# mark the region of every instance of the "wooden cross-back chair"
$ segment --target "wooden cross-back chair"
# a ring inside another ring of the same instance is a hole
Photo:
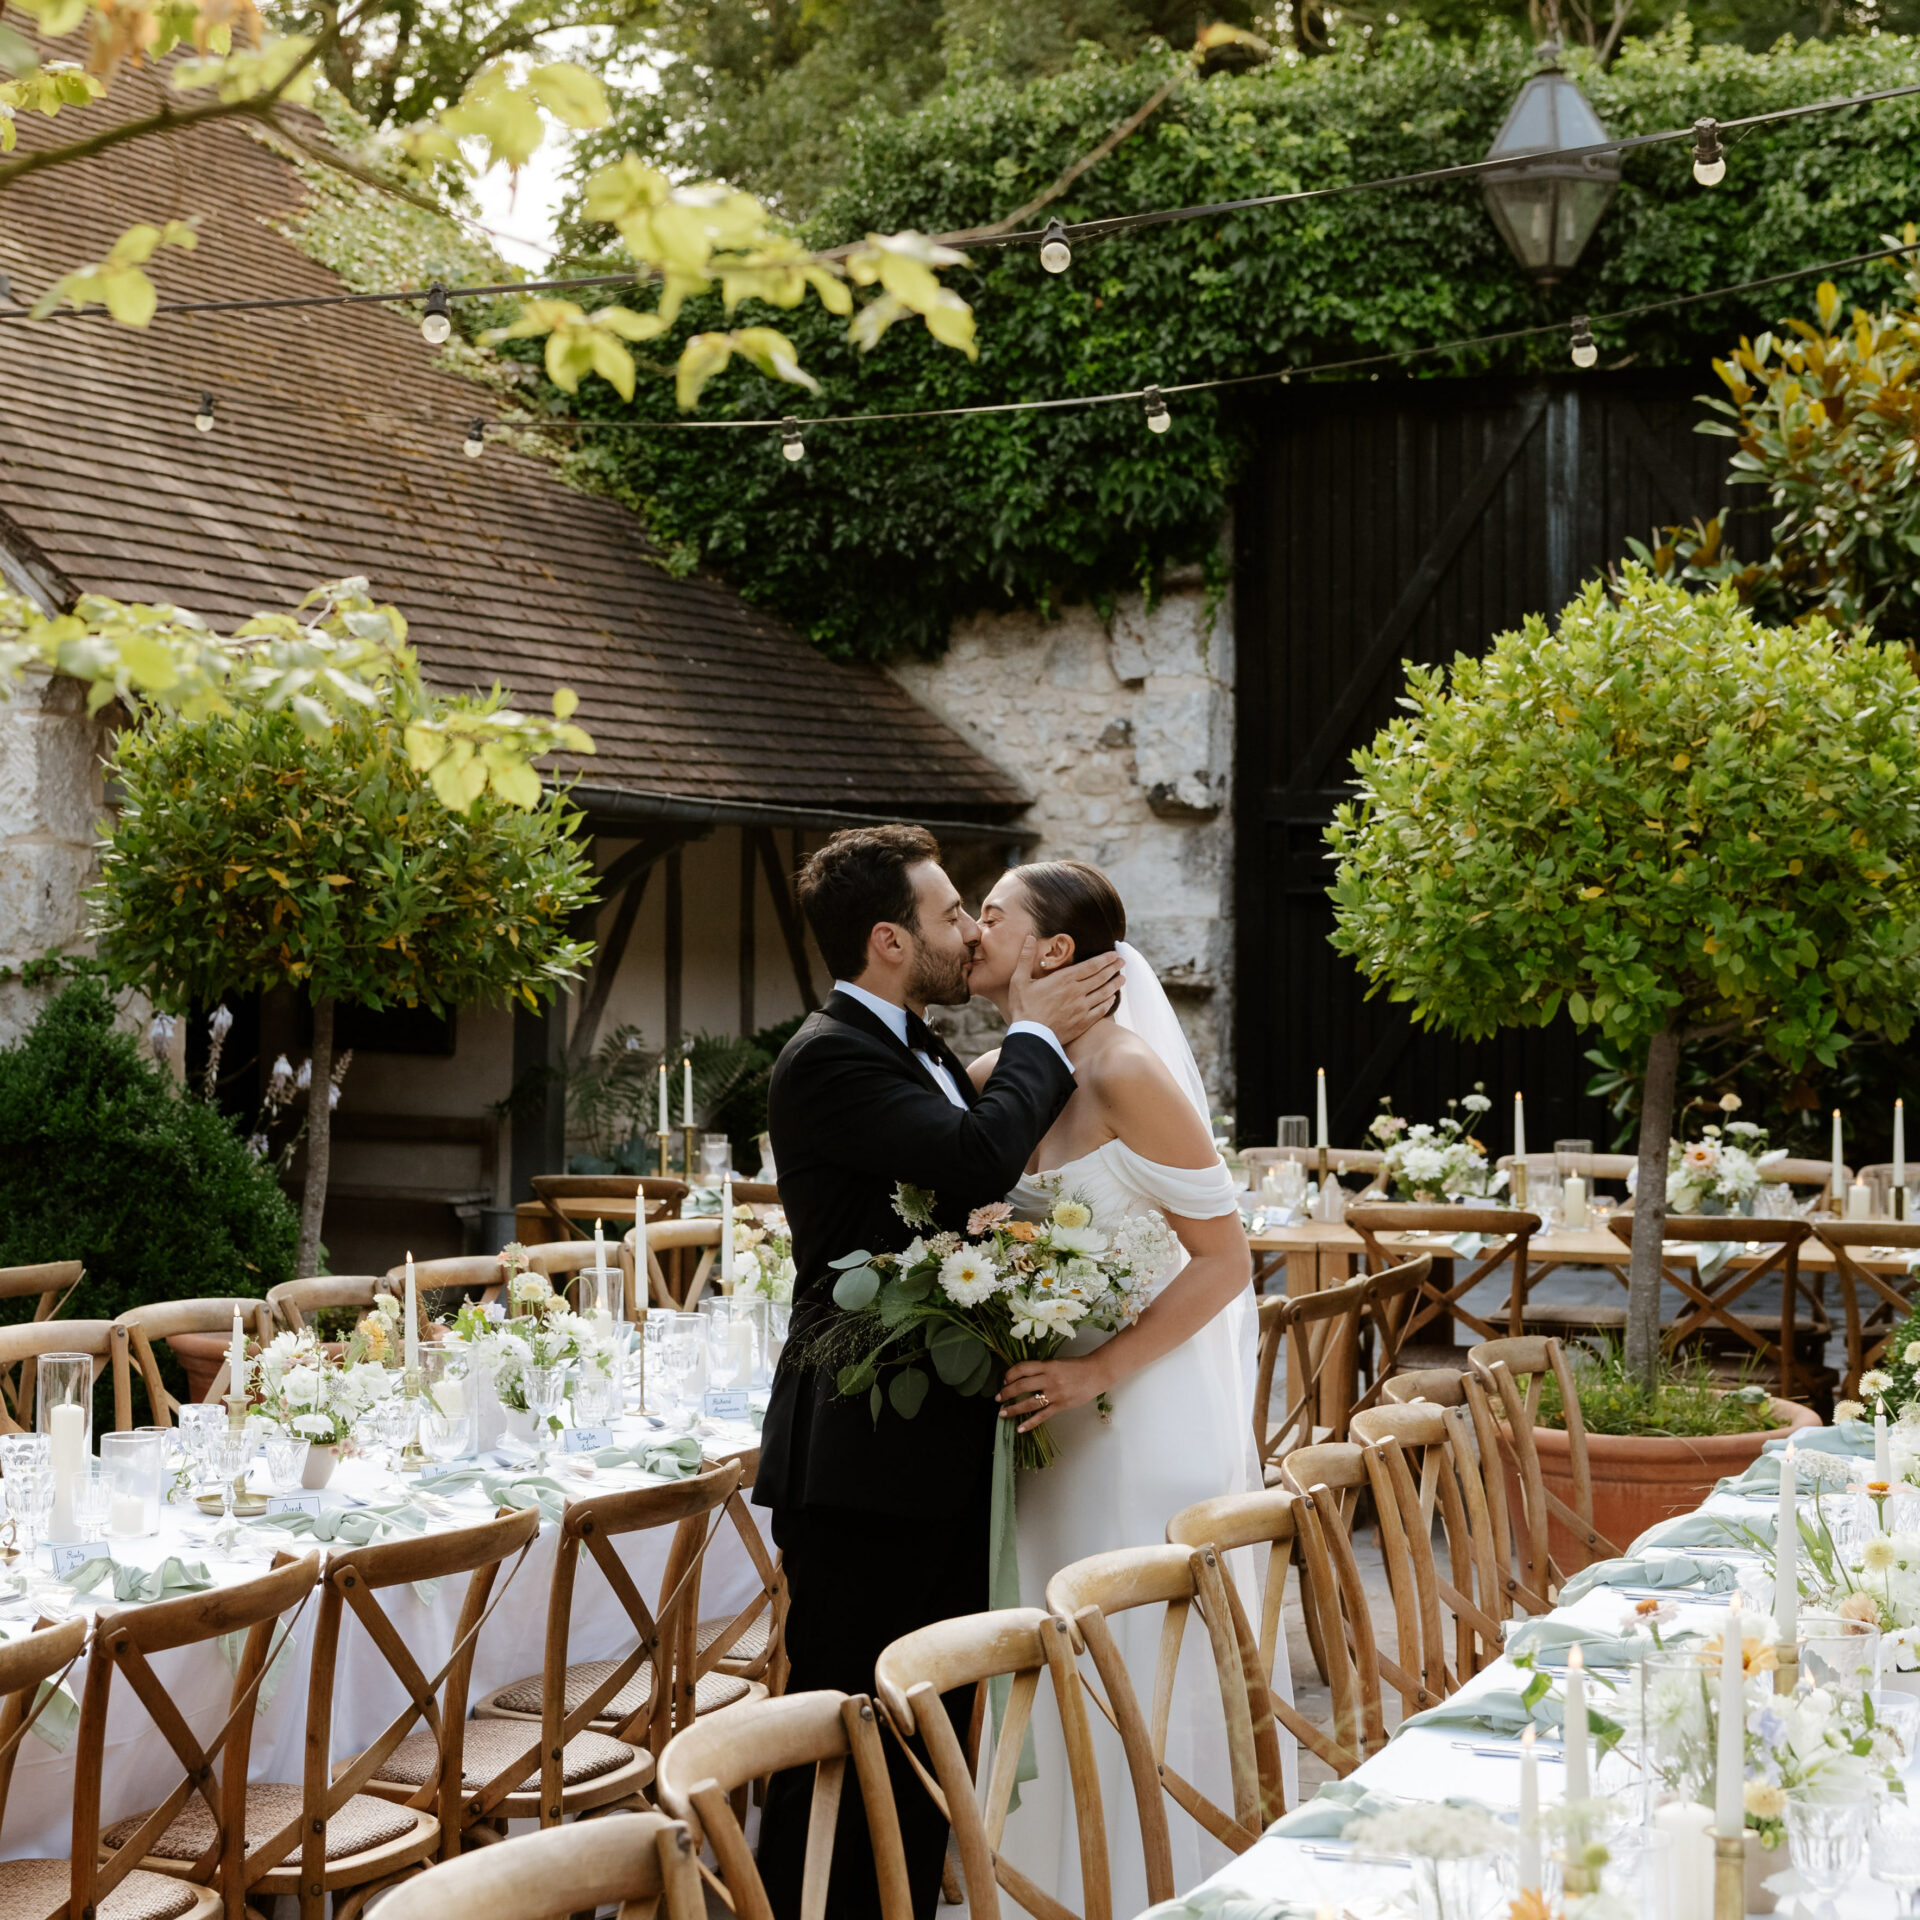
[[[1370,1269],[1381,1273],[1405,1257],[1388,1254],[1378,1237],[1383,1234],[1424,1232],[1488,1235],[1497,1243],[1477,1256],[1457,1256],[1452,1263],[1455,1277],[1450,1285],[1433,1277],[1431,1267],[1401,1334],[1401,1345],[1409,1344],[1424,1328],[1437,1321],[1440,1328],[1433,1344],[1452,1345],[1454,1321],[1462,1322],[1483,1339],[1520,1328],[1528,1275],[1527,1252],[1529,1238],[1540,1230],[1539,1216],[1529,1211],[1485,1205],[1397,1204],[1350,1207],[1346,1223],[1362,1237]],[[1464,1305],[1465,1296],[1504,1265],[1511,1267],[1506,1325],[1485,1320]]]
[[[1079,1852],[1083,1920],[1113,1920],[1104,1811],[1085,1703],[1067,1623],[1038,1609],[1016,1608],[959,1616],[916,1630],[887,1646],[876,1664],[876,1693],[917,1777],[954,1832],[971,1920],[1000,1920],[1002,1890],[1037,1920],[1075,1920],[1073,1913],[999,1854],[1020,1754],[1043,1673],[1048,1678],[1063,1730]],[[1004,1676],[1011,1679],[988,1780],[977,1789],[964,1747],[940,1696]],[[917,1734],[931,1761],[931,1771],[907,1742]]]
[[[31,1431],[36,1420],[37,1361],[47,1353],[85,1353],[93,1361],[93,1378],[97,1380],[103,1363],[110,1363],[114,1322],[102,1320],[24,1322],[0,1328],[0,1433]]]
[[[1418,1673],[1430,1705],[1499,1657],[1511,1609],[1502,1557],[1504,1543],[1495,1530],[1467,1414],[1428,1403],[1375,1408],[1355,1418],[1353,1438],[1364,1452],[1395,1612],[1400,1665],[1410,1674]],[[1447,1548],[1447,1570],[1442,1573],[1433,1547],[1432,1524],[1437,1511]],[[1450,1659],[1446,1635],[1448,1615],[1453,1627]]]
[[[441,1257],[414,1262],[417,1294],[424,1296],[435,1293],[459,1293],[465,1298],[493,1301],[504,1284],[504,1270],[498,1254]],[[404,1297],[405,1262],[387,1269],[385,1290]]]
[[[1662,1229],[1665,1240],[1699,1244],[1735,1240],[1760,1247],[1762,1255],[1749,1265],[1730,1259],[1710,1281],[1701,1281],[1697,1267],[1683,1265],[1663,1253],[1661,1267],[1664,1280],[1681,1294],[1683,1306],[1662,1339],[1674,1351],[1711,1330],[1731,1334],[1736,1342],[1776,1370],[1781,1398],[1795,1399],[1800,1247],[1814,1231],[1805,1220],[1669,1214]],[[1779,1314],[1736,1312],[1736,1304],[1768,1277],[1778,1275],[1782,1288]],[[1823,1339],[1829,1329],[1817,1295],[1809,1295],[1806,1332]],[[1630,1245],[1633,1220],[1616,1215],[1608,1222],[1611,1232]],[[1626,1285],[1624,1268],[1617,1276]]]
[[[1894,1274],[1879,1273],[1857,1256],[1862,1247],[1920,1251],[1920,1222],[1822,1220],[1814,1223],[1814,1234],[1832,1256],[1845,1328],[1847,1364],[1841,1394],[1856,1397],[1861,1373],[1882,1365],[1891,1341],[1912,1310],[1915,1279],[1906,1269]]]
[[[631,1224],[636,1192],[644,1197],[649,1221],[676,1219],[690,1189],[688,1182],[677,1177],[563,1174],[533,1176],[531,1183],[535,1199],[544,1207],[557,1240],[592,1238],[592,1224],[596,1213]]]
[[[1236,1853],[1245,1852],[1285,1809],[1276,1713],[1251,1627],[1213,1545],[1132,1547],[1090,1557],[1060,1570],[1046,1584],[1048,1610],[1065,1621],[1093,1661],[1099,1687],[1081,1669],[1080,1680],[1094,1706],[1119,1734],[1133,1784],[1151,1902],[1171,1900],[1175,1893],[1165,1798],[1170,1797],[1205,1830]],[[1217,1805],[1167,1762],[1166,1751],[1175,1680],[1190,1615],[1198,1609],[1217,1679],[1233,1803],[1230,1810]],[[1110,1621],[1139,1608],[1162,1608],[1150,1717],[1141,1704]]]
[[[756,1682],[712,1668],[701,1674],[696,1651],[701,1570],[705,1552],[741,1482],[741,1463],[729,1460],[677,1483],[589,1496],[569,1502],[561,1516],[548,1600],[542,1671],[489,1694],[475,1709],[480,1719],[513,1724],[526,1748],[523,1769],[504,1768],[492,1784],[469,1801],[468,1818],[500,1819],[507,1795],[538,1770],[539,1803],[524,1810],[549,1826],[576,1809],[583,1795],[562,1781],[559,1753],[589,1730],[643,1751],[646,1779],[671,1736],[696,1717],[766,1693]],[[569,1664],[569,1635],[582,1552],[598,1566],[635,1631],[637,1645],[623,1658]],[[623,1536],[662,1526],[674,1529],[655,1605],[643,1596],[615,1545]]]
[[[717,1258],[722,1234],[718,1217],[670,1220],[648,1228],[648,1265],[647,1304],[675,1311],[692,1311],[711,1278],[717,1287]],[[622,1243],[629,1263],[636,1261],[635,1236],[631,1232]]]
[[[1526,1336],[1483,1343],[1469,1351],[1469,1372],[1462,1382],[1477,1433],[1493,1443],[1483,1456],[1489,1479],[1497,1462],[1518,1487],[1520,1512],[1513,1516],[1525,1581],[1537,1596],[1548,1596],[1573,1573],[1595,1560],[1619,1557],[1624,1549],[1599,1532],[1594,1523],[1592,1482],[1586,1431],[1573,1375],[1561,1342],[1549,1336]],[[1546,1486],[1535,1437],[1541,1392],[1549,1373],[1557,1383],[1568,1444],[1568,1468],[1574,1497],[1571,1506]]]
[[[397,1290],[390,1278],[372,1275],[329,1275],[308,1277],[280,1283],[268,1290],[265,1298],[271,1317],[288,1331],[298,1334],[306,1330],[309,1318],[321,1312],[345,1309],[363,1312],[370,1310],[377,1294],[392,1294]]]
[[[531,1833],[442,1864],[386,1893],[380,1907],[381,1920],[552,1920],[613,1906],[616,1920],[708,1920],[690,1837],[682,1824],[657,1813],[646,1812]]]
[[[41,1628],[0,1648],[0,1822],[4,1811],[19,1744],[37,1722],[42,1687],[56,1688],[85,1653],[90,1623],[79,1617]],[[157,1874],[133,1871],[118,1880],[96,1907],[97,1920],[214,1920],[222,1911],[217,1892]],[[61,1920],[82,1910],[73,1902],[73,1867],[67,1858],[31,1858],[0,1861],[0,1910],[38,1920]],[[97,1828],[99,1780],[93,1779],[93,1823]],[[87,1782],[75,1780],[76,1798]]]
[[[1259,1340],[1254,1407],[1255,1444],[1267,1484],[1276,1481],[1280,1459],[1293,1447],[1328,1437],[1330,1430],[1315,1419],[1322,1409],[1323,1381],[1337,1364],[1351,1367],[1365,1313],[1369,1278],[1362,1276],[1306,1295],[1265,1297],[1258,1302]],[[1278,1421],[1269,1420],[1275,1377],[1285,1380],[1290,1397]]]
[[[593,1270],[596,1259],[596,1243],[590,1238],[536,1244],[525,1249],[527,1268],[546,1276],[558,1294],[569,1298],[576,1308],[581,1305],[580,1274]],[[621,1314],[630,1318],[645,1310],[646,1301],[637,1298],[634,1277],[634,1251],[630,1241],[615,1237],[605,1239],[606,1266],[618,1299],[623,1302]]]
[[[97,1910],[136,1871],[164,1874],[215,1890],[227,1914],[238,1920],[246,1913],[245,1844],[247,1840],[248,1766],[260,1683],[294,1621],[282,1619],[308,1602],[319,1574],[319,1554],[310,1552],[243,1583],[156,1603],[103,1609],[95,1621],[75,1746],[71,1913],[77,1919]],[[100,1832],[100,1800],[108,1716],[116,1674],[121,1675],[184,1773],[160,1805]],[[153,1655],[218,1639],[230,1632],[244,1634],[225,1719],[208,1742],[197,1737],[150,1663]]]
[[[458,1849],[466,1694],[477,1637],[499,1566],[510,1554],[523,1553],[537,1532],[537,1515],[516,1513],[471,1527],[333,1553],[320,1575],[308,1681],[304,1777],[298,1784],[249,1781],[241,1767],[237,1802],[224,1783],[237,1777],[223,1770],[219,1873],[231,1914],[234,1891],[261,1908],[280,1897],[296,1898],[303,1920],[321,1920],[331,1898],[336,1920],[351,1920],[374,1894],[419,1871],[438,1853]],[[338,1642],[348,1613],[358,1621],[407,1696],[407,1703],[366,1750],[344,1763],[331,1759]],[[450,1654],[432,1676],[425,1673],[378,1597],[396,1585],[463,1575],[469,1580]],[[205,1825],[190,1809],[147,1840],[150,1866],[178,1871],[195,1860]],[[424,1764],[404,1786],[379,1775],[407,1771],[406,1757],[424,1751]]]
[[[871,1844],[881,1920],[914,1920],[902,1835],[879,1721],[869,1697],[822,1690],[743,1704],[677,1732],[659,1759],[658,1792],[662,1805],[712,1850],[719,1872],[708,1876],[737,1920],[777,1920],[734,1806],[741,1789],[770,1773],[810,1765],[815,1768],[800,1896],[799,1920],[820,1920],[827,1910],[828,1884],[848,1762],[852,1761]]]
[[[83,1262],[64,1261],[0,1268],[0,1301],[35,1298],[34,1323],[49,1321],[72,1294],[84,1276]],[[32,1368],[26,1368],[16,1380],[0,1377],[0,1410],[11,1414],[20,1428],[28,1421],[21,1413],[16,1391],[23,1384],[31,1385]]]
[[[738,1462],[742,1477],[726,1501],[723,1524],[731,1526],[761,1584],[731,1617],[699,1621],[696,1628],[694,1678],[696,1705],[701,1683],[712,1673],[759,1683],[776,1697],[785,1691],[788,1663],[785,1635],[789,1601],[783,1558],[776,1549],[772,1554],[753,1515],[749,1495],[757,1475],[759,1448],[721,1456]]]
[[[174,1426],[180,1403],[164,1386],[153,1343],[183,1333],[229,1333],[236,1306],[249,1340],[264,1345],[272,1335],[272,1316],[264,1298],[197,1298],[137,1306],[122,1312],[113,1323],[110,1350],[116,1428],[125,1432],[133,1427],[132,1375],[136,1366],[149,1404],[149,1424]],[[228,1391],[228,1365],[224,1358],[207,1394],[208,1403],[219,1401]]]

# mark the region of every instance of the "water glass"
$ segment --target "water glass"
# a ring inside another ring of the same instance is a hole
[[[648,1366],[649,1411],[663,1418],[669,1427],[679,1432],[691,1429],[699,1419],[708,1382],[708,1316],[701,1314],[652,1312],[645,1325],[649,1337]]]
[[[700,1161],[699,1182],[706,1185],[720,1185],[731,1164],[731,1149],[729,1136],[724,1133],[703,1133],[700,1142]]]
[[[97,1542],[107,1533],[114,1495],[109,1471],[101,1462],[91,1462],[74,1487],[74,1509],[76,1526],[82,1542]]]
[[[583,1365],[574,1385],[573,1394],[573,1419],[575,1427],[589,1427],[610,1425],[614,1411],[615,1387],[613,1379],[590,1365]]]
[[[1876,1722],[1885,1725],[1899,1743],[1907,1766],[1911,1764],[1920,1748],[1920,1697],[1905,1692],[1882,1689],[1872,1692],[1870,1697]]]
[[[1443,1858],[1417,1858],[1412,1862],[1416,1908],[1421,1920],[1489,1920],[1505,1911],[1518,1886],[1513,1855],[1489,1852]]]
[[[308,1438],[278,1424],[269,1427],[264,1440],[264,1450],[269,1478],[275,1492],[284,1495],[292,1492],[302,1481],[310,1443]]]
[[[403,1394],[394,1393],[379,1402],[373,1410],[372,1419],[376,1437],[387,1450],[389,1470],[397,1474],[401,1471],[401,1452],[412,1438],[417,1420],[419,1403]]]
[[[210,1471],[210,1457],[214,1439],[229,1424],[225,1408],[205,1403],[186,1403],[178,1409],[180,1444],[198,1470],[196,1480]]]
[[[1833,1803],[1795,1797],[1788,1800],[1785,1817],[1791,1864],[1809,1890],[1831,1903],[1832,1897],[1848,1888],[1860,1869],[1864,1847],[1867,1809],[1856,1801]]]
[[[564,1403],[567,1383],[567,1369],[559,1366],[542,1367],[528,1366],[522,1369],[522,1387],[528,1410],[533,1419],[534,1443],[538,1463],[545,1465],[550,1448],[553,1421]]]
[[[1309,1121],[1306,1115],[1283,1115],[1278,1118],[1276,1144],[1282,1151],[1290,1148],[1305,1149],[1309,1144]]]
[[[1809,1610],[1799,1616],[1797,1639],[1801,1684],[1856,1694],[1877,1689],[1880,1665],[1880,1629],[1873,1623],[1847,1618],[1834,1613]]]
[[[157,1434],[135,1432],[102,1434],[101,1463],[110,1486],[109,1531],[115,1539],[144,1538],[158,1533],[165,1482],[165,1451]]]
[[[50,1460],[23,1453],[7,1462],[4,1481],[7,1509],[16,1524],[22,1555],[30,1559],[37,1541],[44,1538],[51,1518],[54,1496],[53,1474]]]
[[[1920,1892],[1920,1804],[1888,1796],[1875,1805],[1867,1837],[1868,1864],[1872,1876],[1895,1889],[1903,1916],[1915,1913],[1915,1895]]]

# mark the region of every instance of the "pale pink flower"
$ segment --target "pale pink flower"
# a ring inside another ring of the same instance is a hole
[[[1011,1217],[1013,1209],[1009,1202],[999,1201],[980,1206],[973,1210],[968,1217],[966,1231],[969,1236],[981,1236],[993,1230]]]

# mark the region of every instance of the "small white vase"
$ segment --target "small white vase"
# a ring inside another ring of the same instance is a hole
[[[309,1446],[303,1467],[301,1483],[304,1489],[317,1490],[327,1486],[338,1463],[339,1451],[336,1446],[328,1445],[324,1446],[316,1443]]]
[[[473,1380],[473,1447],[476,1454],[486,1453],[496,1448],[505,1430],[505,1412],[496,1390],[491,1372],[475,1369]]]
[[[531,1411],[501,1407],[504,1434],[521,1445],[530,1448],[534,1446],[534,1416]]]

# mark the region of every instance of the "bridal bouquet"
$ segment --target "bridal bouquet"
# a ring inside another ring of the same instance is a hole
[[[991,1395],[1014,1362],[1053,1358],[1083,1327],[1114,1331],[1137,1320],[1159,1279],[1178,1264],[1178,1243],[1160,1213],[1125,1216],[1110,1233],[1095,1226],[1088,1206],[1057,1191],[1051,1213],[1042,1223],[1016,1220],[1006,1202],[982,1206],[969,1217],[966,1235],[945,1231],[923,1232],[900,1254],[855,1252],[829,1263],[839,1274],[832,1295],[840,1311],[815,1339],[812,1363],[834,1373],[839,1396],[865,1395],[876,1424],[884,1402],[907,1420],[916,1416],[931,1386],[926,1368],[963,1395]],[[1058,1451],[1046,1424],[1014,1437],[1016,1467],[1044,1467]],[[932,1196],[904,1185],[895,1194],[895,1209],[909,1225],[933,1228]]]
[[[392,1390],[393,1377],[373,1352],[379,1334],[364,1323],[349,1340],[344,1358],[335,1358],[311,1331],[277,1334],[248,1365],[247,1389],[253,1412],[325,1446],[338,1446],[348,1438],[355,1424]],[[384,1318],[376,1313],[368,1321]]]
[[[1369,1130],[1384,1152],[1386,1176],[1398,1199],[1434,1203],[1461,1195],[1485,1196],[1506,1178],[1500,1174],[1490,1185],[1484,1145],[1468,1131],[1476,1119],[1490,1109],[1490,1101],[1479,1086],[1458,1103],[1468,1116],[1464,1121],[1451,1114],[1435,1126],[1422,1123],[1409,1126],[1405,1119],[1394,1114],[1383,1096],[1383,1111],[1372,1120]]]

